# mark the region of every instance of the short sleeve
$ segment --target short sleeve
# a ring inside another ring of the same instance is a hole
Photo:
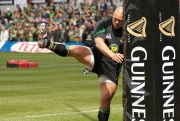
[[[105,20],[101,20],[97,22],[96,27],[94,31],[94,35],[93,38],[100,37],[101,38],[105,38],[105,31],[109,24],[109,20],[112,20],[110,19],[103,19]]]

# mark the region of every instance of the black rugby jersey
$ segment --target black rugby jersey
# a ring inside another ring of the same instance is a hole
[[[122,35],[122,27],[119,29],[114,29],[112,23],[112,17],[110,18],[99,21],[96,25],[96,27],[94,33],[94,38],[99,37],[105,40],[105,43],[113,53],[119,53],[123,54],[123,50]],[[93,71],[98,74],[99,77],[102,73],[103,74],[107,77],[112,81],[116,83],[117,85],[118,81],[118,77],[122,66],[122,63],[118,63],[114,61],[110,58],[104,55],[94,46],[92,50],[95,57],[95,63]]]
[[[83,42],[85,46],[87,46],[91,48],[94,44],[93,36],[94,32],[94,28],[88,29],[90,28],[86,28],[83,33],[82,36],[82,42]]]

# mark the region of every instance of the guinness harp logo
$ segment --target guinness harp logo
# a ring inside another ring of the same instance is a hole
[[[171,16],[170,19],[167,20],[159,24],[159,28],[160,30],[164,35],[174,37],[175,36],[174,29],[175,24],[175,20],[173,16]]]
[[[146,37],[146,32],[145,31],[147,22],[145,17],[142,17],[141,19],[132,23],[128,25],[127,26],[127,31],[131,34],[137,37]]]

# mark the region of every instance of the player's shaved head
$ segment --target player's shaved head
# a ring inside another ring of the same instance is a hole
[[[114,17],[120,20],[123,20],[123,7],[117,7],[115,11],[114,12],[113,17]]]
[[[114,10],[113,18],[113,22],[112,20],[113,26],[115,29],[120,29],[118,28],[122,27],[123,13],[123,7],[117,7],[115,11]]]

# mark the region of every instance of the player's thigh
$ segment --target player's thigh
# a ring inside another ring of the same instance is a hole
[[[75,58],[80,62],[85,65],[89,64],[91,59],[91,53],[89,48],[85,46],[69,46],[69,51],[70,49],[69,56],[71,56]]]
[[[103,75],[104,76],[101,75],[99,79],[100,83],[100,90],[101,100],[102,100],[106,101],[107,99],[107,101],[112,99],[112,98],[116,92],[117,86],[115,83],[111,82],[108,78]],[[103,80],[105,81],[102,81]]]

